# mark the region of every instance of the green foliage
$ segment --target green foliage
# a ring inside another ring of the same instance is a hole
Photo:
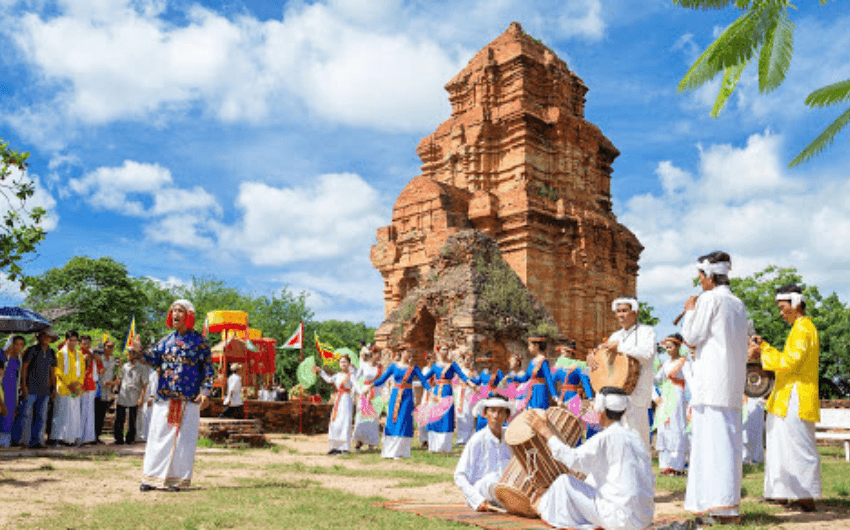
[[[806,286],[795,268],[782,268],[771,266],[749,277],[730,279],[732,290],[746,305],[756,333],[760,335],[771,344],[780,349],[784,346],[790,327],[780,316],[775,301],[775,289],[783,285],[793,283],[798,285],[803,289],[807,305],[807,315],[811,317],[817,329],[821,348],[820,355],[819,375],[821,380],[820,392],[821,398],[847,398],[832,382],[832,378],[837,375],[847,375],[850,370],[850,309],[843,304],[835,293],[827,297],[823,297],[815,286]]]
[[[19,281],[23,290],[27,286],[28,280],[20,264],[24,255],[34,252],[37,246],[45,237],[45,231],[38,225],[48,214],[43,208],[37,207],[30,210],[26,210],[26,201],[32,197],[35,191],[35,186],[31,181],[12,179],[12,170],[16,169],[23,173],[27,171],[29,152],[20,153],[17,149],[9,149],[9,143],[0,138],[0,192],[6,200],[7,206],[0,230],[0,271],[5,272],[9,281]]]
[[[654,307],[645,302],[639,302],[638,321],[643,324],[655,327],[661,320],[652,314]]]
[[[98,329],[106,331],[116,337],[124,337],[132,315],[136,315],[137,329],[144,329],[149,323],[147,309],[150,302],[147,295],[129,275],[125,266],[107,257],[95,259],[77,255],[62,267],[54,268],[30,279],[30,288],[25,299],[25,304],[39,312],[60,314],[54,320],[54,325],[60,332],[72,329]]]
[[[558,200],[559,196],[557,189],[546,185],[540,182],[535,182],[536,188],[536,192],[539,196],[553,200]]]
[[[793,54],[793,35],[795,26],[790,17],[790,10],[795,8],[790,0],[674,0],[674,4],[691,9],[721,9],[731,6],[743,12],[697,59],[677,86],[679,91],[690,91],[702,86],[723,72],[723,81],[711,112],[712,117],[717,118],[728,99],[734,91],[742,72],[758,52],[759,91],[767,94],[780,86],[785,79]],[[817,155],[832,143],[835,137],[850,121],[850,108],[834,121],[790,162],[789,167],[793,167]],[[827,106],[846,100],[850,91],[850,79],[814,90],[806,99],[806,105],[813,107]],[[826,0],[820,0],[821,5],[826,4]]]
[[[477,256],[475,266],[486,278],[481,294],[484,312],[494,316],[494,322],[497,329],[503,329],[506,324],[506,317],[514,317],[523,322],[534,324],[535,312],[531,299],[528,295],[524,286],[519,278],[506,262],[500,260],[490,263],[485,263]]]

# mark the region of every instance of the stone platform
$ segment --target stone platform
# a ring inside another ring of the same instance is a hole
[[[201,418],[199,430],[199,437],[205,437],[210,439],[217,443],[232,444],[246,444],[253,447],[261,447],[266,445],[267,441],[263,433],[261,422],[255,419],[243,419]]]

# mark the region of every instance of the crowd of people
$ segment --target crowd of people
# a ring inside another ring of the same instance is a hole
[[[27,347],[24,335],[11,335],[0,355],[0,372],[2,376],[2,421],[0,425],[0,446],[40,449],[49,447],[105,444],[101,438],[107,411],[115,405],[115,420],[113,426],[114,443],[120,445],[145,440],[157,382],[155,371],[141,360],[138,353],[129,350],[126,362],[119,365],[113,355],[115,346],[111,340],[104,341],[98,349],[92,349],[92,338],[72,330],[66,332],[64,340],[53,346],[60,338],[51,327],[36,333],[34,345]]]
[[[554,459],[586,477],[560,475],[534,504],[536,512],[555,527],[643,529],[653,521],[655,484],[651,461],[651,434],[653,429],[661,474],[688,475],[684,509],[700,516],[703,523],[740,523],[742,464],[765,461],[764,500],[811,512],[821,494],[820,467],[813,426],[819,420],[817,332],[805,311],[805,299],[799,286],[784,286],[776,292],[776,304],[792,331],[782,351],[748,332],[747,310],[729,288],[730,256],[720,251],[701,257],[696,264],[702,292],[686,301],[682,331],[657,342],[653,327],[638,323],[639,303],[634,297],[617,298],[611,306],[620,328],[593,352],[606,356],[624,355],[638,364],[634,388],[628,395],[622,387],[605,386],[594,396],[585,371],[575,361],[575,344],[568,340],[554,346],[560,355],[554,368],[547,358],[548,341],[542,337],[529,337],[527,367],[520,355],[509,356],[509,373],[495,370],[489,353],[477,358],[463,349],[440,344],[424,368],[411,363],[411,349],[404,344],[394,351],[391,365],[382,370],[375,348],[363,347],[357,371],[344,355],[338,373],[331,375],[316,369],[337,390],[329,434],[329,454],[346,453],[367,444],[374,449],[379,443],[377,416],[367,413],[377,389],[385,388],[386,418],[382,441],[383,458],[409,458],[416,424],[422,444],[435,453],[449,451],[453,443],[464,447],[454,476],[470,507],[481,511],[500,507],[494,492],[513,454],[504,439],[505,430],[519,417],[545,441]],[[577,447],[565,445],[541,412],[552,406],[565,406],[576,395],[592,400],[599,424],[588,424]],[[767,400],[745,397],[746,362],[760,359],[764,369],[776,372],[776,387]],[[597,370],[599,354],[588,356],[588,370]],[[413,395],[416,385],[424,388],[418,407]]]
[[[775,297],[782,319],[793,327],[782,351],[748,330],[747,310],[729,288],[730,255],[719,251],[698,259],[697,270],[703,292],[685,302],[682,331],[661,341],[665,353],[661,356],[653,327],[638,323],[639,303],[633,296],[614,299],[611,309],[621,327],[588,357],[586,370],[577,360],[576,344],[568,340],[554,344],[543,336],[529,336],[526,368],[521,354],[509,354],[507,374],[496,368],[492,352],[476,357],[472,351],[441,343],[423,368],[412,363],[412,350],[403,344],[392,352],[392,362],[383,368],[379,349],[363,342],[356,371],[347,355],[341,355],[337,374],[314,368],[336,390],[328,435],[330,454],[342,454],[368,447],[391,459],[410,458],[416,424],[420,442],[432,452],[450,452],[455,445],[464,447],[454,477],[472,509],[487,510],[500,507],[494,491],[513,453],[505,441],[505,429],[519,418],[542,439],[554,459],[586,478],[565,474],[553,481],[534,504],[542,519],[556,527],[642,528],[650,524],[654,511],[654,478],[651,462],[651,419],[655,408],[655,444],[662,474],[687,475],[685,509],[715,523],[740,523],[742,463],[765,460],[764,500],[811,512],[821,493],[820,463],[813,428],[819,417],[818,384],[819,342],[800,288],[791,284],[778,289]],[[3,397],[0,401],[0,444],[41,448],[51,444],[99,444],[105,411],[115,402],[115,444],[147,440],[140,490],[177,489],[190,486],[201,411],[207,404],[215,373],[207,340],[194,329],[195,311],[189,300],[176,300],[168,312],[167,325],[174,330],[146,352],[134,341],[122,366],[116,366],[113,343],[106,341],[100,350],[91,350],[91,338],[70,330],[55,351],[51,345],[60,339],[49,327],[36,335],[36,343],[28,348],[24,336],[11,336],[0,358]],[[564,443],[542,413],[552,406],[569,407],[582,398],[592,401],[597,420],[585,422],[580,442],[574,448]],[[605,385],[595,395],[588,375],[600,367],[598,359],[620,355],[637,364],[633,391]],[[744,398],[746,361],[758,360],[776,375],[775,388],[766,401]],[[241,367],[236,365],[228,382],[224,410],[234,417],[242,408]],[[380,437],[381,411],[375,401],[382,394],[387,419]],[[414,388],[421,385],[423,397],[416,404]],[[559,355],[550,366],[549,346]]]

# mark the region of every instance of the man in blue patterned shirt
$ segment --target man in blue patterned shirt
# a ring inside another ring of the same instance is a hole
[[[200,411],[208,405],[208,395],[212,385],[214,374],[210,348],[205,338],[193,329],[195,321],[195,308],[188,300],[177,300],[170,307],[167,319],[167,326],[175,330],[161,340],[149,351],[145,353],[145,360],[159,373],[158,396],[153,408],[145,454],[140,491],[149,491],[159,487],[178,492],[180,488],[190,486],[200,419]],[[138,339],[133,346],[137,351],[142,349]]]

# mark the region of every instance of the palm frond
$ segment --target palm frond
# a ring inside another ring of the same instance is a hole
[[[763,8],[755,9],[744,13],[723,32],[697,59],[680,82],[676,90],[680,92],[693,90],[712,80],[717,74],[737,65],[748,62],[758,48],[763,42],[765,31],[759,31],[765,24]]]
[[[759,61],[759,91],[766,94],[777,88],[784,80],[793,55],[793,39],[794,25],[789,16],[786,8],[781,8],[775,17],[773,25],[769,29],[764,44],[761,49]]]
[[[728,99],[734,91],[745,67],[746,63],[733,66],[725,70],[722,84],[710,115],[714,118],[717,118]]]
[[[789,163],[789,167],[793,167],[812,158],[821,152],[827,147],[832,144],[837,133],[841,131],[850,121],[850,107],[834,121],[816,138],[805,148]]]
[[[831,105],[849,98],[850,96],[850,78],[836,83],[819,88],[809,94],[805,101],[806,105],[817,108]]]

